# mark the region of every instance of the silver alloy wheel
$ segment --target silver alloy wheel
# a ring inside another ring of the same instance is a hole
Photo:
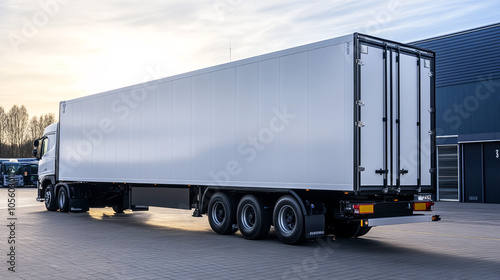
[[[287,205],[285,205],[279,210],[278,219],[278,225],[280,229],[283,234],[287,235],[291,234],[294,230],[296,225],[296,214],[294,210],[291,206]]]
[[[48,187],[45,192],[45,205],[48,207],[51,203],[52,198],[52,194],[50,190],[48,190]]]
[[[216,201],[212,207],[212,219],[215,224],[220,226],[224,221],[224,220],[226,217],[226,210],[224,207],[223,203],[219,201]]]
[[[243,208],[241,212],[241,219],[242,225],[245,229],[249,230],[251,229],[255,226],[256,220],[256,215],[255,210],[253,206],[249,204],[246,204]]]
[[[58,197],[59,205],[58,205],[61,210],[64,206],[66,201],[66,197],[63,192],[64,191],[60,191]]]

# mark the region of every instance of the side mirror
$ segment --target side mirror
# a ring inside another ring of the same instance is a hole
[[[37,154],[37,149],[35,146],[35,148],[32,153],[33,153],[33,157],[38,158],[37,156],[38,152]]]
[[[39,140],[37,140],[39,139],[35,140],[33,144],[35,146],[33,147],[38,147],[39,145]]]

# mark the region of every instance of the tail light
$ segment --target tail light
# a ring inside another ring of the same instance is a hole
[[[354,214],[373,214],[374,212],[374,204],[353,204]]]
[[[413,205],[413,210],[416,211],[431,211],[433,210],[434,202],[430,201],[426,201],[428,202],[415,202]]]

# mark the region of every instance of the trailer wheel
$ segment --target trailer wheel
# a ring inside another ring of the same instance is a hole
[[[286,195],[280,198],[277,202],[274,209],[273,216],[273,222],[276,234],[281,241],[286,244],[296,244],[301,242],[305,239],[304,236],[304,218],[300,207],[297,201],[293,197]]]
[[[56,211],[57,209],[55,195],[52,184],[46,187],[44,196],[45,206],[48,211]]]
[[[60,210],[60,212],[68,212],[69,210],[69,198],[66,190],[65,187],[62,187],[59,189],[57,203],[58,201],[58,206]]]
[[[112,207],[112,208],[116,214],[119,214],[124,213],[124,209],[123,205],[116,205]]]
[[[271,223],[269,215],[266,210],[264,205],[259,199],[252,195],[245,195],[240,201],[238,205],[237,214],[237,219],[238,227],[243,236],[248,239],[252,239],[252,240],[265,238],[269,232]]]
[[[370,231],[371,227],[361,227],[359,231],[355,236],[356,237],[362,236],[366,234]]]
[[[216,232],[220,234],[233,234],[238,230],[232,227],[236,222],[236,209],[234,200],[231,197],[224,193],[218,192],[213,195],[210,200],[208,208],[208,215],[209,223],[212,229]]]
[[[349,224],[345,223],[343,224],[339,224],[334,226],[333,234],[337,237],[340,238],[352,238],[362,236],[368,233],[371,228],[372,227],[360,227],[360,225],[356,224]]]

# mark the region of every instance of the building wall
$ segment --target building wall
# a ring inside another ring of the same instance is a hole
[[[500,23],[410,43],[436,52],[436,118],[438,154],[438,199],[472,202],[500,203],[500,176],[495,175],[500,173],[500,35]]]
[[[418,46],[430,49],[436,52],[436,87],[438,88],[453,85],[477,82],[483,79],[500,79],[500,23],[483,27],[410,43]]]
[[[462,135],[471,134],[494,133],[500,131],[500,121],[495,121],[500,119],[500,79],[493,79],[467,83],[437,87],[436,92],[436,124],[438,136],[449,135]]]

